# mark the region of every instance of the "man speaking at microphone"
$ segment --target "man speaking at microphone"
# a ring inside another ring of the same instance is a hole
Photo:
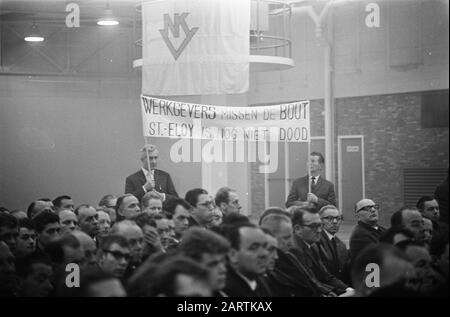
[[[157,169],[156,170],[159,152],[155,145],[146,145],[141,150],[141,157],[142,167],[140,170],[126,178],[125,191],[126,195],[128,193],[132,194],[141,201],[146,192],[154,191],[159,192],[165,201],[171,197],[178,197],[178,196],[171,178],[167,172]]]

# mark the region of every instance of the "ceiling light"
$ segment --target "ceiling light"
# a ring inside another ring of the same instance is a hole
[[[119,24],[119,21],[113,16],[112,11],[111,9],[106,9],[105,12],[104,17],[100,18],[97,22],[98,25],[103,26],[114,26]]]
[[[24,39],[27,42],[40,42],[44,41],[44,37],[41,35],[37,26],[35,23],[33,23],[29,32],[28,31],[28,35],[25,36]]]

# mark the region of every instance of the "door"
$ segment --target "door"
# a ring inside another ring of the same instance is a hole
[[[338,146],[339,166],[338,175],[339,185],[338,189],[339,193],[339,207],[343,214],[345,223],[351,224],[355,223],[354,210],[354,204],[365,197],[364,168],[364,147],[363,136],[359,135],[354,136],[338,136]]]

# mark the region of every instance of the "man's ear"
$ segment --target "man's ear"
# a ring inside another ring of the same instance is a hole
[[[237,264],[238,260],[238,251],[235,249],[233,248],[232,247],[228,253],[228,258],[229,262],[233,265]]]
[[[226,210],[227,206],[228,205],[224,202],[221,202],[219,206],[220,209],[222,210]]]
[[[294,236],[298,234],[301,230],[301,226],[297,224],[293,226],[293,232]]]

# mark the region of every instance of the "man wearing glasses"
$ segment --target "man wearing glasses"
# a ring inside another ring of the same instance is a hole
[[[318,245],[323,228],[323,224],[317,211],[316,208],[302,207],[294,210],[292,218],[292,222],[294,235],[294,247],[290,250],[297,258],[301,263],[309,269],[309,275],[318,280],[322,285],[324,289],[328,288],[328,293],[324,293],[325,296],[339,296],[343,297],[352,296],[354,291],[343,282],[333,275],[328,271],[320,258],[320,253]]]
[[[127,268],[130,260],[130,251],[127,239],[119,235],[108,235],[101,239],[100,248],[98,256],[98,264],[101,269],[106,272],[111,274],[120,279],[124,277]]]
[[[369,199],[361,199],[355,206],[355,213],[358,223],[353,230],[350,239],[350,255],[353,260],[366,246],[373,244],[378,244],[381,237],[386,230],[386,229],[378,224],[379,218],[379,206]]]
[[[349,266],[349,254],[346,246],[336,235],[338,232],[343,219],[342,214],[334,205],[328,205],[321,208],[319,212],[320,217],[324,226],[321,235],[320,240],[318,245],[321,259],[329,272],[344,282],[349,280],[348,270]]]
[[[189,223],[189,227],[196,226],[207,228],[213,217],[214,203],[211,197],[206,190],[199,188],[194,189],[190,190],[186,193],[185,200],[193,207],[190,212]]]

